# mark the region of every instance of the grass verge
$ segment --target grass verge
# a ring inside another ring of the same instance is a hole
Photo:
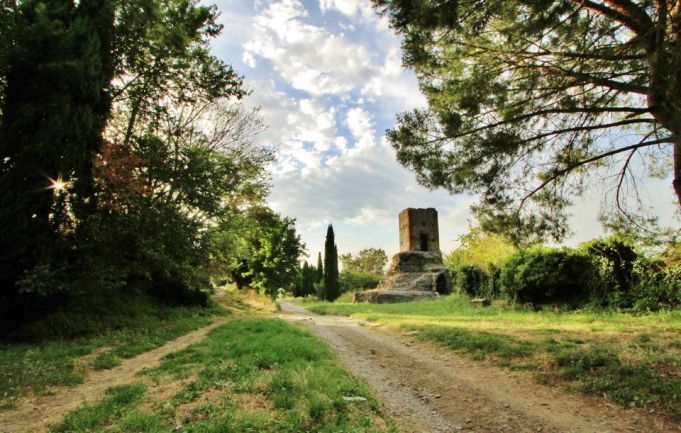
[[[83,382],[88,368],[103,369],[115,367],[124,358],[129,358],[150,350],[202,326],[209,324],[215,316],[226,313],[216,308],[190,308],[161,306],[145,298],[135,298],[126,303],[128,308],[115,308],[108,311],[100,311],[95,307],[91,312],[78,309],[60,312],[34,325],[31,334],[34,340],[40,335],[40,340],[28,343],[18,342],[0,342],[0,410],[7,410],[15,407],[17,399],[29,394],[39,395],[47,393],[52,386],[72,386]],[[67,337],[60,337],[59,331],[64,331],[64,326],[70,326],[71,330],[66,332]],[[99,353],[86,361],[82,359],[98,349]],[[79,337],[69,337],[77,326]]]
[[[52,428],[53,433],[85,431],[131,431],[142,433],[167,431],[213,433],[284,432],[343,432],[350,433],[397,432],[391,422],[382,415],[376,402],[365,388],[339,366],[326,346],[306,331],[279,320],[250,318],[231,321],[213,330],[204,341],[166,356],[160,366],[144,372],[156,385],[149,386],[146,398],[130,398],[131,388],[117,390],[97,404],[80,408],[69,413],[62,423]],[[121,398],[122,392],[129,397]]]
[[[602,397],[628,407],[641,407],[664,414],[678,421],[681,417],[681,311],[669,311],[638,315],[614,312],[584,311],[533,311],[498,302],[490,307],[470,306],[466,297],[450,296],[433,301],[424,301],[402,304],[307,303],[305,307],[317,313],[346,315],[376,322],[395,328],[411,332],[419,339],[433,342],[476,359],[484,359],[501,366],[530,371],[539,382],[560,385],[568,389]]]

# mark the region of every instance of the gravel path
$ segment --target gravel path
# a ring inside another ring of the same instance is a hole
[[[429,432],[436,433],[459,432],[607,432],[681,432],[681,426],[640,410],[626,410],[596,399],[567,393],[555,388],[534,383],[528,375],[490,367],[428,344],[416,341],[411,336],[373,329],[371,324],[344,317],[315,315],[302,308],[287,302],[281,302],[281,318],[304,325],[331,345],[343,364],[357,377],[365,380],[405,432]]]
[[[51,395],[30,398],[24,401],[17,409],[6,412],[0,414],[0,433],[38,433],[47,431],[49,425],[59,422],[65,413],[77,407],[83,403],[92,403],[101,399],[106,389],[110,387],[129,383],[140,379],[135,375],[143,369],[155,366],[165,355],[184,348],[203,339],[211,330],[224,323],[230,319],[220,319],[212,324],[186,334],[155,349],[130,359],[123,361],[121,365],[109,370],[94,371],[89,374],[84,383],[71,388],[62,387],[56,388]]]

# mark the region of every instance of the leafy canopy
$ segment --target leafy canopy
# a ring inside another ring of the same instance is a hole
[[[444,261],[448,268],[454,271],[461,266],[468,265],[476,266],[489,272],[494,268],[499,268],[504,262],[509,257],[514,254],[517,250],[508,240],[499,235],[484,232],[480,227],[472,227],[468,232],[459,236],[458,241],[460,245],[449,254],[444,257]]]
[[[380,275],[382,275],[385,267],[388,261],[388,257],[385,251],[379,248],[367,248],[359,251],[355,257],[351,253],[341,254],[340,259],[344,271],[359,273],[370,273]]]
[[[509,233],[514,241],[530,243],[549,237],[560,241],[567,233],[567,211],[574,197],[581,195],[597,173],[609,182],[613,200],[604,206],[603,213],[622,212],[629,220],[637,220],[630,210],[638,205],[634,180],[637,170],[664,177],[673,172],[675,194],[681,204],[681,106],[677,100],[681,90],[681,9],[677,1],[623,0],[372,0],[380,12],[388,16],[394,29],[403,35],[404,65],[414,69],[429,107],[398,115],[398,125],[387,133],[401,163],[415,171],[419,182],[430,187],[442,187],[453,193],[478,192],[482,199],[473,209],[485,229]]]

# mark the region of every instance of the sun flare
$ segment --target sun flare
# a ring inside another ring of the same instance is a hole
[[[61,176],[60,176],[55,179],[47,178],[50,180],[50,184],[49,189],[52,189],[56,195],[57,194],[60,193],[64,191],[68,188],[68,182],[63,180]]]

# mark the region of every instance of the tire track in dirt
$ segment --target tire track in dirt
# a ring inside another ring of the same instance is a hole
[[[155,349],[123,361],[121,365],[109,370],[95,371],[88,375],[84,383],[73,387],[61,387],[52,389],[51,395],[30,398],[23,401],[18,408],[4,413],[0,413],[0,433],[41,433],[47,431],[49,425],[59,422],[65,413],[84,403],[92,403],[101,399],[106,389],[113,386],[126,384],[139,379],[136,375],[143,369],[155,366],[163,357],[172,352],[180,350],[192,344],[200,341],[212,330],[231,319],[224,318],[216,321],[209,325],[188,333]]]
[[[640,410],[628,410],[597,399],[568,393],[556,388],[535,383],[528,376],[484,365],[432,345],[415,341],[405,336],[368,329],[365,323],[346,317],[316,315],[288,302],[281,302],[282,318],[305,325],[334,348],[341,362],[357,377],[365,380],[405,432],[430,432],[434,433],[465,432],[541,432],[548,433],[571,432],[629,432],[664,433],[681,432],[681,426]]]

